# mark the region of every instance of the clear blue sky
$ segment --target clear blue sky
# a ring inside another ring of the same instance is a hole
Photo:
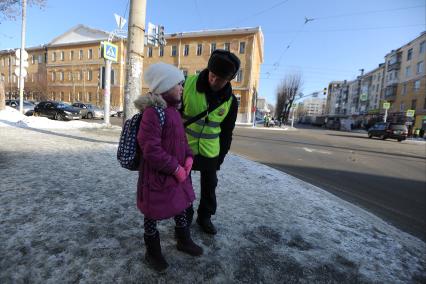
[[[254,1],[238,0],[230,1],[218,0],[214,1],[198,0],[147,0],[147,21],[164,25],[167,33],[208,29],[261,26],[264,34],[264,63],[261,67],[259,94],[275,104],[275,93],[277,85],[287,72],[301,72],[304,82],[303,93],[308,94],[314,91],[321,90],[332,80],[354,79],[359,73],[359,69],[371,70],[384,61],[384,55],[417,37],[421,32],[426,30],[426,0],[290,0],[286,1],[272,0]],[[27,29],[26,46],[33,46],[46,43],[79,23],[107,31],[116,28],[113,13],[124,14],[129,0],[81,1],[47,0],[47,6],[42,10],[32,7],[27,10]],[[5,21],[0,24],[0,49],[20,47],[20,18],[15,21]],[[314,20],[304,25],[305,16]]]

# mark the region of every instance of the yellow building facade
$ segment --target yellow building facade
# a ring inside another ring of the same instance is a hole
[[[71,103],[76,101],[87,102],[102,106],[103,100],[102,78],[104,74],[104,61],[101,57],[100,43],[108,39],[109,33],[91,28],[83,25],[78,25],[54,39],[48,44],[40,48],[28,49],[29,55],[29,66],[26,81],[33,83],[24,85],[27,99],[45,99],[62,101]],[[241,123],[250,123],[254,104],[259,86],[259,80],[260,66],[263,61],[263,35],[260,28],[232,29],[190,32],[165,35],[167,44],[161,47],[157,46],[145,46],[143,70],[147,69],[150,64],[160,61],[174,65],[181,69],[185,75],[195,74],[206,68],[211,52],[216,49],[226,49],[236,54],[241,60],[241,68],[237,76],[232,82],[233,90],[239,101],[239,111],[237,121]],[[126,71],[125,67],[126,57],[126,39],[113,41],[119,49],[118,60],[112,64],[111,83],[111,105],[113,109],[123,109]],[[13,64],[7,65],[9,59],[14,60],[14,50],[0,51],[0,80],[4,80],[8,97],[17,97],[17,78],[8,78]],[[148,91],[143,81],[143,94]],[[43,55],[40,62],[38,54]],[[35,87],[40,87],[37,93]],[[15,87],[8,88],[8,84]],[[35,62],[31,63],[34,56]]]

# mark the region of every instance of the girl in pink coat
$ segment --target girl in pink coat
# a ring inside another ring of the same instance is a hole
[[[181,100],[184,78],[182,71],[172,65],[162,63],[158,63],[150,66],[145,73],[144,80],[149,85],[151,93],[135,100],[135,105],[143,114],[137,138],[143,157],[139,170],[139,176],[137,192],[137,206],[144,215],[144,237],[146,248],[145,258],[150,266],[159,271],[165,270],[168,265],[162,254],[159,235],[156,225],[157,221],[174,217],[176,225],[175,230],[175,235],[177,239],[177,249],[194,256],[202,255],[203,251],[201,247],[197,245],[192,241],[186,219],[185,210],[191,205],[195,198],[189,174],[192,166],[193,156],[189,148],[179,110]],[[164,115],[164,126],[160,122],[160,115]],[[157,109],[162,107],[163,111]]]

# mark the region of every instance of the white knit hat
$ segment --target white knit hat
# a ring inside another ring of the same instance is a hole
[[[144,75],[144,80],[149,86],[151,92],[157,94],[161,94],[171,89],[178,84],[184,80],[184,76],[182,71],[172,65],[161,62],[157,63],[149,66]]]

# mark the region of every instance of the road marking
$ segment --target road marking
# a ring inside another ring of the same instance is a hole
[[[329,155],[332,154],[331,152],[322,150],[315,149],[303,147],[304,150],[311,153],[314,152],[316,153],[327,154]]]

